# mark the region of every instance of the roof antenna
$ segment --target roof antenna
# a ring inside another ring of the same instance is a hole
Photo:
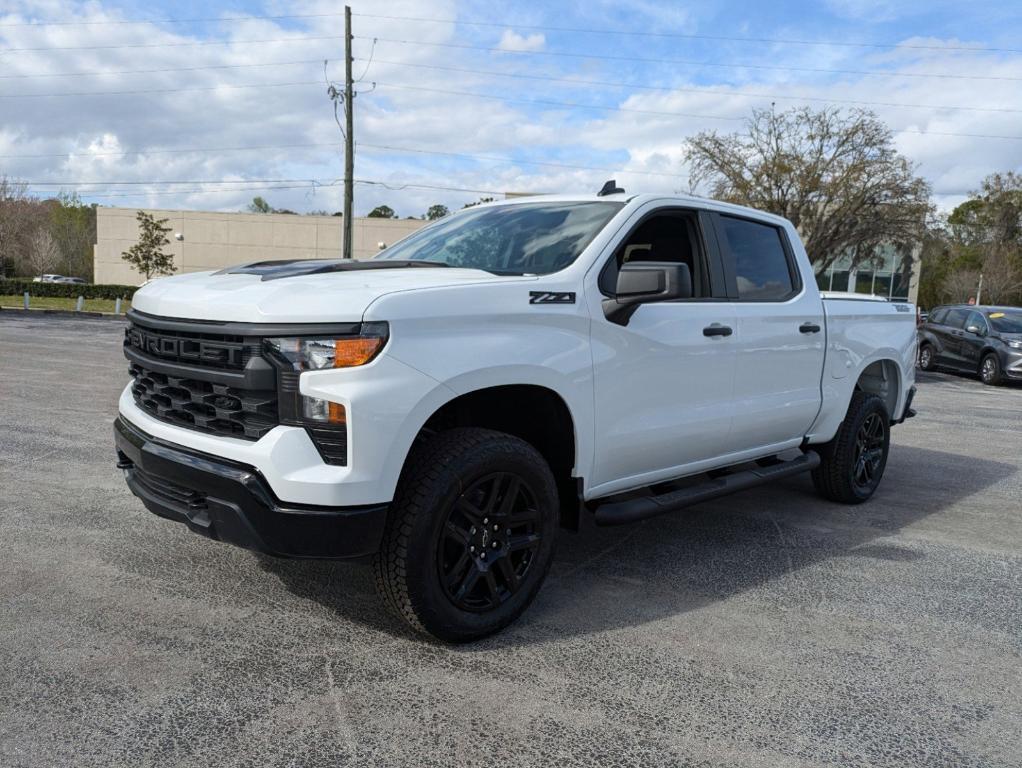
[[[616,180],[607,180],[598,194],[598,196],[604,196],[626,192],[623,188],[617,186]]]

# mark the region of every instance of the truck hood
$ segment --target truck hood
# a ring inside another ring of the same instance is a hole
[[[400,263],[362,262],[330,262],[319,259],[287,262],[267,262],[230,268],[216,272],[199,272],[158,279],[137,290],[132,300],[132,308],[145,313],[165,317],[241,322],[359,322],[372,302],[386,294],[405,291],[516,280],[521,277],[495,275],[482,270],[458,268],[411,268]]]

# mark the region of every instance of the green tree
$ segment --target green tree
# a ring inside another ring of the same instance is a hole
[[[136,215],[139,227],[139,241],[122,254],[122,258],[130,264],[148,280],[154,276],[167,275],[176,271],[172,255],[162,252],[163,247],[170,243],[166,236],[171,231],[169,227],[162,226],[169,220],[156,218],[147,212],[139,210]]]
[[[49,207],[49,217],[48,228],[59,251],[60,260],[56,270],[63,274],[81,277],[91,280],[93,275],[93,246],[96,241],[96,217],[95,206],[82,203],[76,192],[61,192]]]
[[[425,218],[430,221],[434,221],[449,215],[450,212],[447,206],[440,204],[435,204],[430,206],[425,215]]]
[[[948,301],[964,301],[977,296],[981,274],[983,286],[981,299],[984,304],[1022,304],[1022,175],[1009,172],[992,174],[982,181],[981,188],[947,215],[924,244],[919,303],[926,308]]]
[[[754,110],[743,131],[722,136],[715,131],[701,132],[688,141],[687,153],[694,185],[707,183],[711,196],[784,216],[795,225],[817,270],[824,270],[841,257],[851,254],[853,262],[870,258],[882,244],[893,245],[906,254],[923,239],[932,210],[929,185],[915,174],[915,167],[894,148],[891,130],[869,110],[842,111],[832,108],[817,111],[804,107],[786,111]]]
[[[260,196],[256,196],[248,206],[249,212],[256,213],[273,213],[274,209],[265,199]]]
[[[383,218],[390,219],[397,218],[395,211],[390,207],[386,205],[381,205],[376,207],[368,213],[368,218]]]

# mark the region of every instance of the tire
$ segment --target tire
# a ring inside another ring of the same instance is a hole
[[[849,504],[857,504],[867,501],[873,494],[882,478],[889,452],[890,438],[890,418],[885,403],[880,397],[857,390],[853,395],[846,417],[832,441],[819,447],[820,465],[812,471],[812,478],[817,491],[828,500]]]
[[[1000,385],[1003,381],[1003,374],[998,356],[993,353],[988,353],[982,360],[980,364],[979,373],[981,379],[984,384],[993,386]]]
[[[553,559],[559,520],[559,505],[555,480],[546,461],[530,443],[504,433],[478,428],[458,428],[436,434],[414,448],[401,475],[380,550],[374,559],[377,588],[389,607],[415,630],[452,643],[466,642],[490,635],[509,625],[530,605],[546,576]]]
[[[926,343],[921,346],[919,352],[919,366],[922,371],[931,371],[935,369],[935,357],[933,348],[930,344]]]

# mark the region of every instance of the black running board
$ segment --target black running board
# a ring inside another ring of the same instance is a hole
[[[815,451],[808,451],[799,457],[767,466],[759,466],[724,476],[708,479],[696,485],[658,495],[641,497],[599,505],[595,511],[595,523],[600,526],[607,526],[627,524],[684,508],[702,502],[727,495],[768,482],[809,471],[820,465],[820,457]]]

